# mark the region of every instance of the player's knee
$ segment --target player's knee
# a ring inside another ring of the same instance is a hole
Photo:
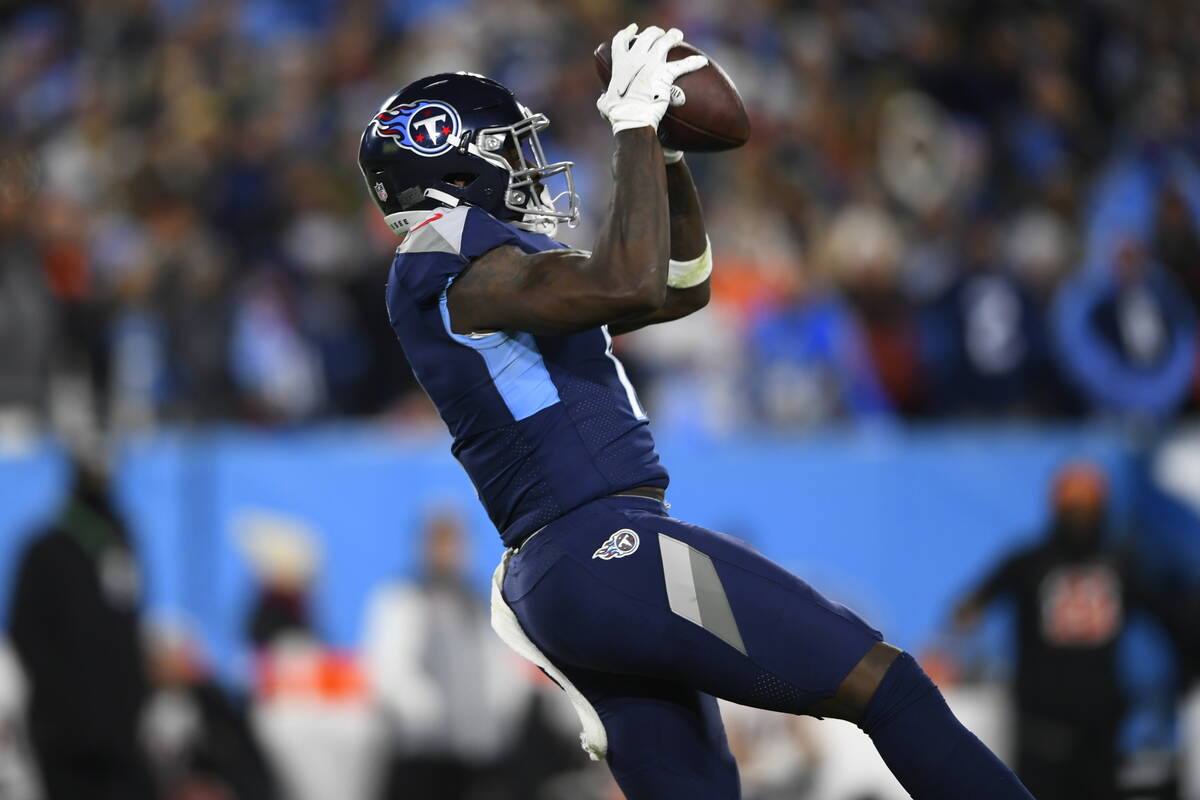
[[[884,642],[877,642],[842,681],[834,695],[819,702],[809,709],[809,713],[823,717],[832,717],[858,723],[862,720],[879,689],[894,673],[908,673],[908,661],[920,671],[915,661],[909,656],[893,646]],[[898,662],[906,662],[897,667]]]
[[[940,697],[938,689],[914,658],[906,652],[899,652],[876,687],[856,723],[869,735],[900,715],[907,709],[933,695]]]

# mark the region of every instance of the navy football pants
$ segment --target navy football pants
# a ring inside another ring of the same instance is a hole
[[[804,582],[736,539],[667,517],[659,501],[626,496],[595,501],[560,518],[529,540],[510,560],[502,591],[529,638],[591,702],[603,721],[609,740],[608,762],[617,781],[630,800],[697,800],[738,798],[738,773],[727,744],[713,696],[772,710],[800,714],[817,701],[833,695],[844,678],[882,636],[847,609],[822,597]]]

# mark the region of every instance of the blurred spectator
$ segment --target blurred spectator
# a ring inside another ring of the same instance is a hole
[[[1132,613],[1140,608],[1157,614],[1171,632],[1178,630],[1178,618],[1155,594],[1139,583],[1128,555],[1118,548],[1108,524],[1108,482],[1098,467],[1087,462],[1067,465],[1056,477],[1052,494],[1052,516],[1044,539],[1007,557],[954,609],[954,622],[959,631],[975,627],[989,603],[1008,598],[1016,604],[1015,683],[1017,772],[1034,797],[1062,800],[1104,800],[1118,797],[1118,733],[1129,704],[1118,676],[1118,641]]]
[[[44,404],[50,376],[49,368],[55,333],[56,312],[53,297],[45,280],[35,244],[26,229],[32,167],[28,155],[5,156],[0,149],[0,409],[17,409],[31,415]]]
[[[1152,250],[1156,258],[1186,292],[1193,313],[1200,313],[1200,231],[1200,225],[1184,194],[1176,186],[1168,186],[1160,197]],[[1200,351],[1194,372],[1190,406],[1193,410],[1200,406]]]
[[[266,421],[302,419],[315,413],[324,399],[316,353],[297,327],[296,313],[284,280],[277,272],[263,269],[257,279],[248,285],[240,300],[234,324],[230,357],[236,383],[242,392],[252,416]]]
[[[11,639],[30,683],[29,726],[48,800],[141,800],[155,797],[146,756],[141,747],[139,728],[149,691],[139,620],[141,580],[124,521],[109,498],[107,481],[98,469],[81,464],[77,468],[74,485],[59,521],[30,543],[19,563],[9,625]]]
[[[846,208],[832,223],[826,242],[824,255],[832,278],[844,293],[864,335],[867,355],[883,387],[890,405],[906,416],[921,412],[926,401],[919,360],[919,333],[913,307],[900,279],[899,264],[902,253],[902,241],[894,220],[881,208],[862,206]]]
[[[476,594],[465,573],[468,562],[464,525],[457,514],[444,511],[430,515],[421,537],[422,563],[418,579],[379,588],[371,599],[365,624],[363,657],[370,684],[393,725],[396,753],[385,796],[392,799],[467,800],[504,777],[488,773],[515,742],[529,699],[527,684],[521,676],[522,666],[491,631],[488,608]]]
[[[822,759],[821,747],[811,731],[812,720],[803,717],[780,714],[721,701],[720,705],[730,749],[738,763],[744,800],[801,800],[812,797]]]
[[[384,728],[368,693],[365,680],[352,654],[329,649],[313,639],[293,636],[280,638],[258,656],[252,724],[277,778],[282,795],[289,800],[375,800],[379,796],[386,746]]]
[[[497,780],[490,782],[495,791],[482,793],[494,798],[553,800],[610,800],[619,792],[606,765],[591,761],[579,745],[579,722],[577,713],[561,688],[528,662],[520,664],[526,680],[532,683],[529,706],[518,735],[506,745],[506,754],[498,761]]]
[[[1010,222],[1005,245],[1000,253],[1017,279],[1032,295],[1039,306],[1045,308],[1062,282],[1068,275],[1075,259],[1074,244],[1071,231],[1064,218],[1049,207],[1034,205],[1017,212]]]
[[[40,800],[43,796],[28,735],[27,714],[29,698],[29,681],[23,673],[16,654],[8,641],[0,641],[0,796],[8,800]]]
[[[1013,274],[995,261],[999,248],[994,245],[995,232],[987,222],[977,220],[969,229],[964,266],[948,286],[923,312],[924,341],[923,347],[934,411],[944,414],[999,415],[1060,412],[1068,406],[1052,357],[1045,317],[1027,287]]]
[[[1152,261],[1139,242],[1126,239],[1119,248],[1109,275],[1095,276],[1083,273],[1063,287],[1054,309],[1057,344],[1064,368],[1096,411],[1139,420],[1164,421],[1170,418],[1185,400],[1194,378],[1197,362],[1196,314],[1173,277]]]
[[[304,519],[267,511],[244,511],[237,522],[239,543],[258,581],[257,593],[244,631],[253,650],[255,677],[252,729],[261,742],[279,785],[280,794],[290,800],[324,800],[333,796],[345,800],[375,800],[381,779],[384,740],[382,726],[367,690],[366,681],[353,654],[328,647],[311,614],[311,593],[323,560],[316,533]]]
[[[247,622],[246,635],[256,650],[262,652],[290,639],[315,640],[316,635],[310,613],[310,591],[319,565],[320,557],[315,535],[302,520],[266,512],[256,511],[244,514],[239,522],[241,546],[258,580],[257,594]]]
[[[765,309],[754,323],[750,338],[752,373],[747,379],[756,392],[758,406],[765,421],[780,427],[820,424],[843,418],[861,421],[891,416],[891,404],[881,385],[856,319],[837,296],[812,287],[807,277],[797,272],[790,291],[779,306]]]
[[[155,688],[149,704],[144,733],[163,800],[274,800],[279,797],[272,774],[250,725],[243,705],[234,701],[209,673],[199,653],[197,643],[182,628],[159,626],[152,631],[150,639],[150,670]]]
[[[1160,198],[1152,251],[1157,259],[1175,278],[1185,290],[1194,310],[1200,310],[1200,234],[1186,199],[1176,187],[1170,185]]]

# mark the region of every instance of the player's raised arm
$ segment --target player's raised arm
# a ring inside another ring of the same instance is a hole
[[[648,325],[671,321],[684,317],[706,306],[710,297],[711,249],[706,233],[700,200],[689,169],[681,152],[664,149],[670,229],[670,259],[666,282],[666,294],[662,306],[648,313],[609,324],[609,333],[616,336]]]
[[[668,234],[664,176],[660,151],[653,129],[645,127],[618,132],[614,171],[616,190],[593,252],[557,250],[528,254],[511,245],[499,247],[474,260],[446,295],[453,331],[462,334],[512,328],[537,334],[558,334],[590,329],[618,319],[654,311],[663,304],[668,256]]]
[[[448,291],[447,300],[452,329],[457,333],[473,333],[512,328],[537,334],[559,334],[584,330],[614,321],[650,314],[662,308],[667,298],[667,276],[671,239],[667,197],[669,184],[655,132],[668,105],[671,85],[678,76],[701,67],[708,61],[700,56],[667,63],[668,50],[682,40],[682,32],[651,27],[637,34],[633,24],[613,37],[613,73],[607,90],[597,104],[613,127],[616,143],[613,198],[591,255],[576,251],[555,251],[527,254],[512,246],[499,247],[474,260]]]

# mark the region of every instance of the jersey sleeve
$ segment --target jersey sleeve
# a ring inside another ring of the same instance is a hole
[[[412,229],[398,249],[394,263],[394,275],[402,290],[419,303],[433,302],[473,260],[499,246],[521,244],[516,232],[478,208],[465,206],[436,213]]]
[[[521,247],[520,237],[514,229],[496,219],[481,209],[471,207],[467,209],[462,230],[460,253],[468,263],[499,246],[508,245]]]

